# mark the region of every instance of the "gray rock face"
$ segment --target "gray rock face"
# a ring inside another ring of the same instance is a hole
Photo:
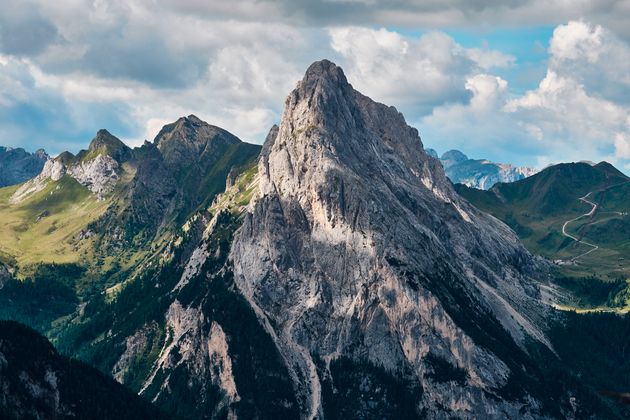
[[[68,168],[67,173],[74,178],[81,184],[85,186],[93,193],[100,197],[107,193],[111,192],[119,178],[119,163],[110,156],[100,154],[90,160],[78,163]]]
[[[40,173],[45,163],[49,158],[45,151],[41,149],[32,154],[27,152],[21,148],[12,148],[0,146],[0,187],[8,186],[18,184],[34,177]]]
[[[456,150],[452,150],[443,154],[440,160],[444,167],[447,177],[454,183],[461,183],[470,187],[487,190],[497,183],[502,182],[513,182],[530,176],[538,172],[536,169],[525,167],[518,167],[508,164],[500,163],[496,163],[483,159],[470,159],[460,151]]]
[[[414,404],[437,418],[446,413],[475,418],[533,417],[539,404],[529,396],[518,402],[488,397],[507,383],[513,364],[504,353],[479,343],[488,338],[508,343],[520,355],[529,339],[547,346],[540,318],[544,313],[535,279],[539,274],[535,262],[508,227],[468,204],[454,192],[439,162],[426,154],[416,130],[408,126],[398,110],[373,101],[351,88],[340,68],[328,61],[315,62],[287,99],[280,128],[271,132],[259,160],[259,191],[233,243],[231,254],[236,284],[278,346],[295,384],[303,416],[310,418],[323,416],[323,378],[333,362],[341,358],[378,364],[397,377],[408,375],[423,386],[422,398]],[[435,357],[466,373],[464,382],[433,380],[431,360]],[[494,338],[490,327],[481,329],[467,324],[467,319],[493,326]]]
[[[234,145],[241,142],[238,138],[225,130],[202,121],[194,115],[180,118],[175,122],[163,127],[154,140],[155,144],[163,156],[166,163],[177,171],[181,171],[193,162],[198,162],[201,156],[222,152],[229,145]]]
[[[17,203],[29,197],[30,195],[43,190],[47,185],[49,180],[56,181],[60,180],[66,174],[66,168],[60,159],[48,159],[44,165],[39,175],[29,180],[19,187],[10,199],[10,203]]]

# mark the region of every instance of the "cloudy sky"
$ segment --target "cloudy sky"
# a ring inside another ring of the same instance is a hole
[[[556,161],[607,160],[630,172],[630,0],[276,0],[0,0],[0,144],[33,150],[42,146],[52,154],[86,147],[96,131],[104,127],[133,146],[152,139],[163,124],[192,113],[251,142],[261,143],[270,126],[279,121],[284,99],[311,62],[327,57],[343,67],[349,80],[360,92],[403,111],[408,122],[419,129],[425,145],[442,152],[455,147],[471,156],[540,167]]]

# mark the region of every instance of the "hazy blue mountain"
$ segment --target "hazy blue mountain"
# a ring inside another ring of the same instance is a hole
[[[495,163],[485,159],[471,159],[459,150],[451,150],[444,153],[439,159],[444,167],[447,177],[454,183],[460,183],[472,187],[487,190],[495,184],[501,182],[513,182],[530,176],[537,172],[535,169],[526,167],[517,167],[510,164],[500,163]],[[433,149],[429,149],[432,153],[426,152],[437,158],[437,153]]]
[[[49,157],[43,149],[38,150],[34,153],[30,153],[21,148],[13,148],[0,146],[0,187],[8,186],[12,185],[19,184],[39,174],[43,168],[44,164]]]

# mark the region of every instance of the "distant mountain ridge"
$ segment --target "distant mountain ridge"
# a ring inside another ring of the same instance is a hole
[[[35,176],[40,173],[45,163],[49,159],[48,155],[42,148],[33,153],[29,153],[22,148],[13,148],[0,146],[0,188],[21,183]]]
[[[495,163],[485,159],[471,159],[459,150],[450,150],[445,152],[440,158],[434,149],[427,149],[427,153],[433,157],[439,159],[445,170],[447,177],[455,184],[460,183],[475,188],[486,190],[490,188],[495,184],[501,182],[513,182],[530,176],[538,172],[536,169],[528,167],[519,167],[503,163]]]

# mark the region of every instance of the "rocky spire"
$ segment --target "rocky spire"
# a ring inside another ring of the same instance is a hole
[[[310,66],[302,80],[286,100],[282,121],[276,135],[273,129],[259,164],[260,186],[259,197],[247,215],[232,247],[236,283],[273,336],[293,376],[304,416],[312,419],[321,415],[324,383],[317,366],[341,357],[371,363],[395,375],[408,372],[425,387],[425,400],[414,402],[433,410],[441,406],[457,411],[456,405],[464,402],[474,416],[483,417],[495,409],[516,415],[521,406],[488,400],[484,390],[503,386],[512,369],[522,369],[513,358],[524,354],[526,341],[533,339],[547,346],[538,317],[545,311],[536,301],[537,290],[531,273],[538,273],[534,261],[507,226],[473,208],[455,194],[438,161],[427,156],[416,130],[406,124],[402,115],[394,108],[375,102],[353,89],[338,66],[325,59]],[[445,391],[426,377],[434,357],[445,361],[469,378],[461,389]],[[512,349],[507,354],[500,348],[487,348],[474,340],[500,342]]]
[[[126,160],[131,159],[132,155],[132,150],[119,139],[105,129],[100,129],[96,134],[96,135],[90,142],[87,153],[80,153],[78,157],[85,156],[95,157],[93,155],[100,154],[107,155],[120,163]]]

